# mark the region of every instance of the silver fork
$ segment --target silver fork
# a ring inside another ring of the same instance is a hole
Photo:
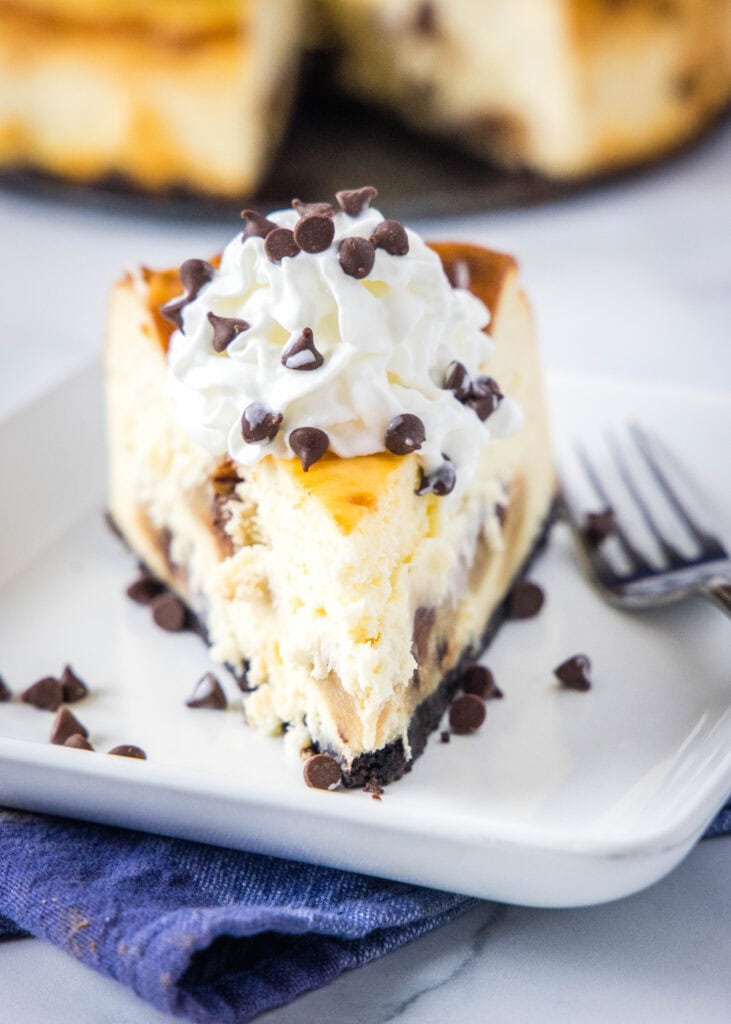
[[[625,493],[646,530],[654,539],[660,557],[653,558],[636,542],[622,517],[618,489],[610,487],[583,445],[576,445],[576,455],[596,496],[610,512],[611,526],[605,540],[593,538],[575,502],[569,498],[567,488],[563,492],[563,510],[570,525],[582,561],[591,579],[609,601],[624,608],[646,608],[672,603],[696,594],[706,598],[731,616],[731,558],[720,540],[696,520],[670,480],[683,472],[677,460],[659,441],[638,425],[632,423],[627,431],[637,459],[663,498],[666,509],[675,519],[675,529],[681,528],[695,549],[692,555],[683,554],[661,527],[657,499],[651,497],[647,485],[641,484],[638,473],[632,470],[615,436],[608,437],[608,445],[615,471]]]

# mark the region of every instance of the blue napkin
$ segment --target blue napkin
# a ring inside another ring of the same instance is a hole
[[[326,985],[344,971],[367,963],[451,920],[476,902],[465,897],[305,864],[57,818],[0,810],[0,938],[29,933],[50,941],[97,970],[117,980],[162,1011],[205,1024],[242,1024],[260,1013],[286,1003],[305,992]],[[711,825],[708,835],[731,831],[731,802]]]

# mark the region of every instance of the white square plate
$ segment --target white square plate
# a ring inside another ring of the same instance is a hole
[[[147,611],[126,599],[123,589],[135,574],[134,562],[104,526],[104,436],[100,372],[94,367],[0,427],[0,671],[15,693],[70,661],[93,690],[75,709],[100,752],[122,742],[140,744],[149,754],[146,763],[48,745],[52,716],[16,701],[0,705],[0,803],[307,860],[505,901],[546,906],[581,905],[616,898],[651,884],[681,860],[731,790],[731,670],[729,623],[718,611],[697,601],[651,613],[628,615],[605,606],[578,573],[565,531],[559,526],[533,574],[548,594],[540,617],[506,625],[485,657],[506,697],[488,705],[488,719],[479,734],[442,744],[434,736],[412,773],[388,789],[380,802],[359,791],[328,793],[305,788],[300,765],[284,758],[281,742],[254,734],[241,721],[236,684],[220,672],[232,706],[225,712],[186,709],[184,703],[199,675],[212,667],[203,644],[193,635],[168,635],[153,627]],[[566,377],[549,382],[559,450],[575,435],[590,440],[600,426],[635,418],[657,430],[695,470],[717,511],[731,510],[731,480],[727,471],[731,409],[723,397],[581,377]],[[577,651],[591,656],[595,687],[586,694],[559,690],[551,668]]]

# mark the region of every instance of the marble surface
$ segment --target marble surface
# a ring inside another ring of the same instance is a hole
[[[485,904],[457,922],[260,1020],[265,1024],[291,1024],[307,1019],[343,1024],[489,1020],[497,1024],[643,1021],[727,1023],[731,1004],[731,837],[703,842],[673,874],[644,893],[606,906],[566,911],[542,911]],[[518,253],[536,310],[546,365],[731,393],[731,124],[703,146],[656,172],[594,190],[552,206],[416,225],[429,237],[464,238]],[[0,280],[0,415],[6,415],[99,353],[108,285],[122,268],[139,261],[162,266],[215,251],[236,225],[158,222],[90,209],[81,210],[0,193],[0,236],[5,243]],[[100,1024],[152,1024],[166,1020],[119,987],[35,939],[0,942],[0,1024],[69,1024],[87,1020]]]

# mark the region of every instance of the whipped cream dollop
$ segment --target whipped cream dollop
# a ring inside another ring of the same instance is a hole
[[[327,450],[346,458],[390,450],[402,454],[417,450],[422,461],[423,489],[445,494],[471,478],[479,452],[494,437],[512,433],[520,424],[520,409],[485,376],[494,345],[484,329],[490,320],[487,307],[467,290],[451,286],[438,256],[417,236],[363,202],[340,202],[354,213],[319,207],[319,218],[302,225],[314,208],[283,210],[252,222],[225,249],[215,273],[206,263],[193,288],[181,272],[187,292],[174,311],[180,327],[172,336],[168,356],[168,388],[186,432],[209,452],[249,467],[268,455],[283,458],[299,457],[306,468]],[[300,252],[290,232],[303,244]]]

